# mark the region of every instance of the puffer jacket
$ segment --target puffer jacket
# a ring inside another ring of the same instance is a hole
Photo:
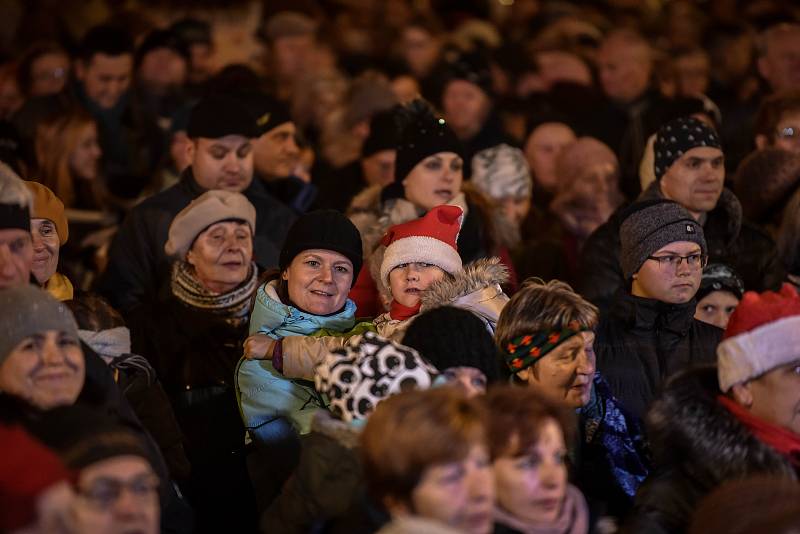
[[[361,463],[358,453],[359,428],[337,419],[326,410],[318,410],[312,419],[311,432],[302,438],[302,450],[297,468],[282,489],[280,494],[262,516],[260,522],[262,532],[279,532],[285,534],[310,532],[322,527],[326,522],[347,512],[355,501],[357,495],[365,490]]]
[[[360,231],[366,261],[349,296],[357,303],[359,316],[376,316],[385,311],[391,298],[383,284],[377,283],[384,247],[379,242],[389,228],[421,217],[425,214],[406,199],[381,200],[381,187],[371,186],[360,193],[353,200],[347,212],[348,216]],[[510,272],[504,290],[515,291],[517,279],[509,251],[519,243],[519,230],[505,218],[500,207],[470,185],[465,183],[462,191],[447,204],[461,207],[465,214],[457,242],[458,251],[464,265],[478,259],[498,256]]]
[[[708,366],[676,375],[666,386],[662,395],[653,405],[647,417],[648,433],[657,464],[657,471],[637,493],[634,511],[622,531],[629,533],[669,534],[685,532],[693,512],[701,498],[724,482],[758,474],[766,474],[793,479],[797,476],[788,459],[758,439],[723,406],[716,399],[719,393],[716,367]]]
[[[784,277],[784,271],[777,256],[774,243],[769,236],[756,226],[743,219],[741,204],[730,190],[724,189],[715,208],[707,213],[703,225],[710,263],[722,263],[733,267],[744,282],[746,289],[760,291],[778,288]],[[615,293],[625,282],[620,265],[620,241],[619,232],[622,221],[620,208],[589,237],[583,249],[579,263],[579,292],[603,311],[608,308]],[[639,201],[663,197],[657,181],[639,196]]]
[[[430,286],[424,293],[421,299],[420,314],[436,307],[449,305],[465,309],[473,313],[484,322],[489,330],[493,333],[501,311],[509,299],[500,286],[507,280],[507,270],[497,257],[475,261],[451,277],[446,277]],[[340,336],[308,337],[288,337],[283,339],[283,375],[290,378],[313,380],[316,366],[329,352],[357,342],[362,338],[360,334],[345,338]],[[400,342],[413,318],[402,320],[393,320],[387,312],[374,319],[375,328],[379,335],[395,341]]]
[[[630,414],[641,419],[669,376],[694,364],[710,363],[716,361],[715,351],[723,333],[721,329],[694,319],[696,303],[693,299],[683,304],[667,304],[659,301],[634,296],[621,289],[617,294],[610,310],[602,316],[596,332],[594,345],[598,369],[607,381],[614,396]]]

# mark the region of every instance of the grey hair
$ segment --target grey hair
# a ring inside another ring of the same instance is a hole
[[[528,278],[503,309],[497,323],[495,338],[496,344],[500,347],[504,347],[514,338],[543,331],[559,330],[572,321],[577,321],[579,325],[585,328],[593,329],[598,321],[598,309],[574,291],[570,285],[562,281],[554,280],[546,282],[538,278]]]
[[[33,204],[32,194],[24,182],[9,166],[4,163],[0,162],[0,204],[12,204],[17,205],[22,208],[31,208]]]

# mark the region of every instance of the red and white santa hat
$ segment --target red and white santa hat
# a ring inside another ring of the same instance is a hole
[[[791,363],[800,359],[800,297],[793,286],[785,283],[779,292],[768,291],[760,294],[750,291],[745,293],[739,305],[731,316],[722,341],[717,349],[718,373],[719,385],[722,392],[726,392],[732,387],[758,377],[774,368]]]
[[[457,241],[463,217],[463,211],[459,206],[442,205],[433,208],[424,216],[418,219],[392,226],[383,237],[381,244],[386,246],[380,270],[381,282],[387,286],[390,271],[401,264],[418,262],[432,264],[451,274],[463,269],[462,261],[457,251]]]

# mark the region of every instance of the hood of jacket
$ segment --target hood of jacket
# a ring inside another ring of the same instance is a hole
[[[712,246],[711,241],[719,239],[725,247],[731,247],[737,239],[741,231],[743,220],[743,214],[741,204],[733,192],[724,187],[715,207],[706,214],[706,219],[703,225],[705,235],[709,248]],[[639,196],[638,200],[645,200],[665,197],[660,189],[660,183],[656,180]]]
[[[773,474],[794,479],[795,473],[789,462],[776,451],[759,440],[725,408],[715,399],[719,394],[716,366],[706,366],[675,375],[666,385],[660,398],[653,403],[646,420],[651,445],[657,464],[674,467],[709,489],[726,480],[757,474]]]
[[[422,295],[420,313],[439,307],[450,305],[468,310],[474,313],[491,325],[493,330],[502,309],[509,300],[501,288],[502,284],[508,280],[508,270],[497,257],[477,260],[467,266],[461,271],[450,277],[446,277],[432,284]]]
[[[275,339],[295,335],[310,335],[319,330],[325,329],[336,332],[343,332],[352,328],[355,324],[355,317],[356,305],[351,299],[347,299],[344,308],[336,314],[324,316],[313,315],[281,302],[276,290],[277,281],[273,280],[260,286],[256,292],[255,302],[250,320],[249,334],[262,333]]]

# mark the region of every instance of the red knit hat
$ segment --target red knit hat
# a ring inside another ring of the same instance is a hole
[[[71,475],[56,454],[32,437],[21,426],[7,426],[0,423],[0,440],[4,447],[4,452],[0,457],[0,510],[4,510],[0,517],[0,531],[15,530],[32,524],[36,519],[37,498],[48,488],[63,480],[69,480]]]
[[[383,237],[381,244],[386,246],[380,272],[382,283],[388,285],[388,277],[391,270],[401,264],[418,262],[432,264],[451,274],[463,269],[462,261],[457,251],[457,241],[464,211],[458,206],[442,205],[433,208],[422,218],[391,227]]]
[[[779,292],[768,291],[761,294],[751,291],[745,293],[740,303],[730,318],[723,340],[717,348],[719,384],[722,391],[727,392],[733,385],[740,384],[757,377],[779,366],[787,364],[800,359],[800,296],[792,285],[785,282]]]

